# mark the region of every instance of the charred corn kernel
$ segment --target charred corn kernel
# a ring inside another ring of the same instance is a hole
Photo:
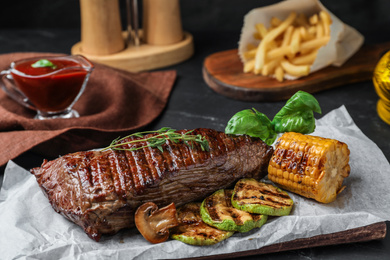
[[[334,201],[336,197],[344,188],[342,186],[344,178],[348,177],[350,172],[349,159],[350,152],[348,148],[347,144],[336,140],[290,132],[282,135],[276,143],[275,151],[270,161],[268,169],[268,178],[282,188],[306,197],[311,198],[323,203],[328,203]]]

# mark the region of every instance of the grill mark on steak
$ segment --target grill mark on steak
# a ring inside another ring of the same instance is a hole
[[[134,155],[133,151],[124,151],[124,152],[128,166],[129,173],[129,177],[131,177],[133,186],[128,188],[135,190],[134,191],[134,193],[137,194],[142,193],[144,184],[145,184],[142,175],[137,174],[137,168],[134,157],[132,156]],[[137,146],[128,144],[127,145],[123,145],[123,148],[128,149],[130,149]],[[132,137],[125,140],[121,142],[131,141],[135,139],[136,138]]]
[[[166,144],[164,144],[163,146],[162,144],[163,150],[162,154],[161,152],[163,162],[165,167],[165,172],[175,172],[176,170],[175,166],[170,155],[170,153],[167,149]]]
[[[134,187],[135,187],[127,159],[126,154],[124,151],[112,151],[109,156],[112,167],[112,174],[113,174],[118,177],[114,177],[113,179],[118,181],[119,182],[115,184],[118,195],[126,199],[128,197],[128,193],[131,192],[133,193],[136,192]]]
[[[218,166],[223,164],[222,161],[224,161],[218,158],[224,154],[222,153],[226,153],[227,149],[225,145],[224,140],[223,140],[218,132],[217,131],[214,135],[213,140],[215,140],[216,144],[216,149],[215,158],[219,164],[218,165]]]
[[[183,168],[184,167],[184,163],[182,157],[180,149],[178,149],[179,143],[177,144],[173,142],[166,141],[166,148],[169,153],[169,157],[173,158],[172,159],[172,163],[175,170],[176,171]]]
[[[142,149],[144,150],[143,151],[145,158],[146,163],[151,175],[151,178],[153,181],[159,179],[161,175],[161,172],[158,172],[158,168],[156,166],[155,157],[154,159],[153,154],[157,154],[151,150],[154,149],[150,147],[146,147]]]
[[[166,171],[166,166],[163,159],[162,154],[158,152],[156,152],[155,148],[149,147],[148,148],[148,153],[149,153],[152,160],[151,164],[152,164],[151,168],[155,168],[157,174],[156,175],[156,179],[160,179]]]
[[[147,147],[136,151],[97,151],[79,152],[63,156],[53,161],[44,161],[41,167],[34,168],[30,171],[35,175],[39,184],[55,210],[84,229],[91,238],[98,240],[102,234],[114,233],[121,229],[132,227],[134,223],[134,214],[137,207],[147,201],[155,202],[160,208],[172,202],[178,207],[186,203],[200,200],[220,189],[231,187],[239,178],[248,177],[260,178],[264,176],[273,151],[272,147],[268,146],[259,139],[242,136],[227,135],[223,133],[208,129],[195,129],[191,134],[202,134],[209,142],[210,152],[202,151],[199,144],[195,143],[190,147],[182,142],[176,143],[169,141],[162,145],[163,153],[156,148]],[[147,142],[135,144],[143,146]],[[186,133],[187,129],[177,132]],[[131,143],[127,148],[136,146]],[[137,138],[131,138],[123,141],[129,141]]]
[[[224,148],[223,142],[219,137],[218,133],[214,131],[209,131],[207,138],[209,142],[210,146],[210,158],[214,159],[219,158],[220,155],[224,152],[223,148]]]
[[[121,151],[114,151],[111,153],[109,153],[108,159],[110,163],[111,168],[111,172],[113,176],[112,178],[113,178],[114,185],[117,195],[123,199],[126,199],[127,195],[126,191],[130,189],[127,188],[127,183],[132,183],[132,179],[127,175],[129,171],[127,166],[128,166],[126,159],[123,152]],[[129,185],[132,186],[132,184]]]
[[[90,168],[94,186],[93,191],[93,202],[98,202],[117,199],[117,194],[115,188],[113,184],[113,180],[110,166],[107,153],[104,153],[99,156],[92,159]]]
[[[83,162],[84,161],[74,160],[77,158],[71,158],[70,156],[69,164],[76,168],[80,178],[82,190],[86,193],[90,193],[90,189],[92,188],[92,181],[90,169],[89,167],[90,159],[93,155],[93,153],[89,152],[90,153],[85,153],[85,161]]]
[[[143,193],[144,189],[143,190],[144,187],[147,183],[146,177],[147,173],[144,173],[139,167],[137,159],[139,159],[143,158],[139,156],[140,150],[136,150],[138,151],[126,151],[127,158],[130,165],[131,174],[133,178],[134,182],[136,186],[137,193]],[[138,143],[134,145],[127,145],[128,148],[137,147],[142,145],[145,143],[141,142],[143,143]],[[132,136],[131,140],[135,140],[137,138],[133,137]]]
[[[133,175],[134,175],[138,176],[141,182],[140,185],[141,185],[141,189],[146,186],[153,183],[153,177],[145,157],[144,150],[142,149],[138,149],[140,150],[131,151],[134,160],[131,161],[134,162],[135,167],[133,169],[136,171],[133,171]]]
[[[184,144],[184,142],[180,142],[180,144],[175,146],[177,147],[175,148],[179,149],[180,153],[182,157],[183,163],[183,167],[187,170],[192,166],[190,165],[194,165],[195,163],[193,160],[190,150],[190,148],[189,146]]]
[[[201,158],[198,153],[198,149],[193,149],[196,147],[195,144],[192,143],[191,146],[192,144],[191,149],[191,151],[189,151],[191,159],[193,163],[193,165],[201,165],[202,163]],[[190,147],[186,147],[189,149],[190,149]]]
[[[191,152],[193,152],[194,153],[193,158],[197,158],[198,163],[202,165],[203,165],[206,160],[208,159],[208,152],[206,156],[206,152],[202,151],[201,147],[198,143],[194,142],[193,142],[189,145],[191,145]],[[209,138],[205,135],[207,135],[207,132],[205,132],[201,133],[200,130],[196,129],[190,134],[196,135],[199,134],[201,134],[209,141]],[[210,146],[210,153],[211,153],[211,149],[212,150]],[[210,141],[209,143],[211,147]],[[207,131],[206,129],[205,131]]]

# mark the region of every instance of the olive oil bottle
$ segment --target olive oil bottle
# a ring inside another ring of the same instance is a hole
[[[382,57],[376,66],[373,75],[373,82],[376,92],[379,97],[377,104],[377,112],[379,116],[382,120],[388,124],[390,124],[390,50]]]

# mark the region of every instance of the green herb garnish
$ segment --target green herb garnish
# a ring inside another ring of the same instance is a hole
[[[55,69],[58,67],[55,65],[50,61],[46,59],[41,59],[31,65],[31,67],[36,68],[45,67],[49,67],[53,69]]]
[[[298,91],[292,96],[275,116],[271,122],[267,116],[254,109],[249,109],[238,112],[230,119],[225,129],[225,133],[230,134],[245,134],[253,137],[257,137],[261,139],[269,145],[273,144],[278,133],[289,132],[298,132],[304,134],[308,134],[313,132],[315,128],[315,120],[313,112],[321,113],[321,109],[317,100],[309,93],[302,91]]]
[[[276,138],[277,134],[273,128],[271,122],[266,115],[257,111],[258,110],[254,109],[249,109],[243,110],[235,114],[229,121],[225,129],[225,133],[232,134],[245,134],[253,137],[257,137],[263,140],[268,144],[272,144]]]
[[[195,135],[190,134],[195,130],[189,131],[183,134],[175,132],[176,130],[168,127],[164,127],[156,131],[147,131],[135,133],[122,138],[113,140],[109,146],[103,149],[104,150],[110,149],[115,150],[120,150],[133,151],[149,147],[157,148],[163,153],[163,149],[162,145],[166,143],[167,140],[174,142],[174,143],[183,142],[190,147],[194,147],[194,143],[198,143],[201,147],[202,151],[209,151],[209,144],[205,137],[199,134]],[[124,145],[135,144],[135,143],[146,142],[147,144],[139,147],[125,148]],[[122,142],[123,140],[133,136],[140,138],[130,141],[126,142]],[[154,133],[157,134],[147,138],[144,138],[144,134]]]
[[[321,114],[321,109],[319,104],[317,100],[310,94],[306,92],[302,91],[298,91],[288,100],[283,108],[277,113],[272,121],[275,131],[279,133],[288,132],[298,132],[304,134],[312,133],[315,129],[315,119],[312,111]]]

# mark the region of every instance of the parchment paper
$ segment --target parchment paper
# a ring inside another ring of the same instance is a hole
[[[346,61],[360,48],[364,41],[364,37],[355,29],[344,23],[337,17],[322,5],[321,1],[315,0],[287,0],[276,4],[251,10],[244,18],[244,23],[241,32],[238,49],[240,58],[244,62],[246,59],[243,54],[246,50],[248,44],[251,43],[257,45],[261,41],[254,39],[253,35],[256,31],[255,26],[258,23],[262,23],[269,29],[271,17],[277,17],[283,20],[294,10],[297,14],[302,13],[309,17],[314,14],[319,13],[319,11],[324,10],[330,14],[332,21],[330,28],[331,33],[331,37],[327,45],[321,47],[317,55],[317,57],[310,69],[311,73],[330,65],[340,66]],[[286,79],[294,79],[298,78],[286,74]]]
[[[34,177],[29,173],[11,161],[7,165],[5,172],[3,185],[0,194],[0,257],[6,259],[158,259],[196,257],[256,249],[271,244],[336,232],[368,225],[390,219],[390,168],[387,160],[379,148],[359,130],[347,112],[346,108],[342,106],[317,120],[317,127],[313,135],[337,139],[348,144],[351,151],[350,158],[351,174],[345,181],[346,189],[340,194],[335,202],[328,204],[322,204],[290,193],[295,203],[292,213],[288,216],[274,218],[266,223],[262,228],[241,234],[237,233],[230,238],[213,246],[201,247],[187,245],[178,241],[172,240],[156,245],[149,244],[135,229],[123,231],[114,236],[103,236],[100,242],[96,242],[87,237],[81,228],[70,222],[53,210],[41,191]]]

